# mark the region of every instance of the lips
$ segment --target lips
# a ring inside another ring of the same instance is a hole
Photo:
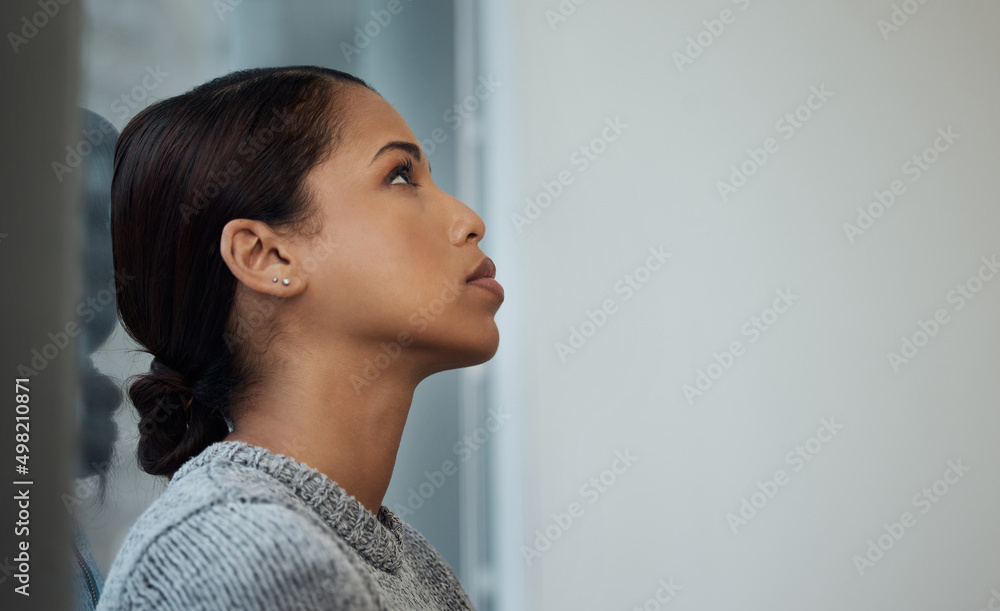
[[[493,262],[489,257],[485,257],[476,268],[468,277],[466,282],[471,285],[478,286],[492,293],[502,301],[504,298],[504,289],[495,279],[496,268]]]
[[[471,282],[474,280],[481,278],[495,278],[496,270],[495,265],[489,257],[484,257],[484,258],[473,272],[467,277],[466,282]]]

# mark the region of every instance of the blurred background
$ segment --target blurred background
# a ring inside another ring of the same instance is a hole
[[[35,303],[7,303],[8,371],[16,371],[96,288],[80,289],[79,251],[100,238],[102,224],[78,217],[78,176],[58,169],[80,140],[78,105],[121,127],[144,106],[239,68],[313,63],[350,72],[370,82],[405,118],[435,167],[435,182],[479,212],[488,226],[482,248],[495,262],[507,297],[497,316],[501,349],[487,365],[434,375],[418,387],[385,504],[420,531],[453,567],[480,611],[582,609],[1000,609],[1000,410],[1000,324],[1000,215],[996,187],[1000,99],[1000,5],[989,0],[693,1],[296,0],[83,0],[67,4],[30,38],[22,31],[41,3],[21,2],[4,9],[12,78],[51,80],[52,96],[9,102],[7,138],[28,153],[5,153],[12,195],[0,227],[0,263],[12,279],[41,277]],[[118,433],[113,455],[95,468],[72,435],[94,417],[87,371],[61,361],[38,375],[41,392],[61,392],[45,422],[54,482],[65,481],[47,532],[55,541],[69,513],[106,573],[130,525],[164,487],[136,466],[137,417],[126,399],[112,414]],[[117,384],[148,368],[149,360],[115,327],[85,361]],[[436,474],[448,459],[460,469],[441,484]]]

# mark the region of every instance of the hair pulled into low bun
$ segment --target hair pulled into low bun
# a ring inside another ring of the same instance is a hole
[[[111,193],[111,231],[119,318],[128,335],[155,357],[148,372],[133,378],[128,394],[139,415],[138,461],[143,471],[171,477],[186,461],[227,436],[233,424],[230,406],[249,394],[263,367],[239,329],[245,326],[235,306],[238,283],[218,251],[224,225],[234,219],[249,219],[296,230],[313,217],[315,211],[304,183],[307,173],[333,151],[341,133],[343,94],[349,87],[370,87],[363,81],[341,71],[309,66],[245,70],[220,77],[186,93],[154,103],[137,114],[122,131],[116,146]],[[252,333],[269,333],[266,327]]]
[[[219,405],[219,401],[205,401],[206,389],[196,384],[191,387],[182,375],[154,357],[148,373],[141,376],[132,383],[129,390],[129,395],[140,416],[139,429],[138,458],[141,468],[149,474],[170,476],[187,460],[212,443],[224,439],[230,430],[225,408]]]

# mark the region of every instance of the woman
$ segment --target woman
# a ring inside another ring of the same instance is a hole
[[[504,298],[491,261],[478,249],[485,230],[481,217],[433,184],[428,160],[401,116],[365,82],[342,72],[315,67],[254,69],[228,75],[143,110],[125,127],[117,145],[112,193],[112,234],[120,316],[128,333],[154,356],[150,371],[131,384],[129,395],[140,416],[139,462],[147,472],[172,478],[165,491],[132,528],[109,573],[99,609],[467,609],[473,606],[450,568],[423,537],[382,505],[415,387],[434,372],[482,363],[496,354],[499,338],[494,316]]]

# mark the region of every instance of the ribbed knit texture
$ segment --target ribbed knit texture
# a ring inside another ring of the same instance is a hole
[[[376,517],[328,477],[303,463],[244,442],[226,441],[213,444],[181,466],[164,492],[134,524],[108,574],[97,611],[124,609],[231,610],[465,610],[474,608],[450,567],[419,533],[382,505]]]

